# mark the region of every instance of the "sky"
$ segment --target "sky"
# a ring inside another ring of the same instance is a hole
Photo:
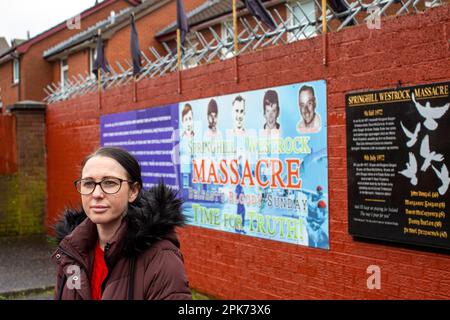
[[[27,31],[30,31],[30,36],[33,37],[50,28],[73,17],[77,14],[94,5],[96,0],[16,0],[12,1],[8,0],[0,0],[0,37],[5,37],[9,43],[14,38],[27,39]]]

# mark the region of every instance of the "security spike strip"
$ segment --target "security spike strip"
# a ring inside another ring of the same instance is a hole
[[[260,30],[257,31],[262,31],[262,34],[258,34],[259,36],[259,38],[256,44],[254,45],[253,50],[256,50],[264,40],[268,37],[270,37],[269,32],[270,34],[270,30],[267,30],[260,21],[253,16],[252,17],[253,19],[258,26]]]
[[[124,69],[126,68],[123,68],[119,61],[115,61],[116,64],[119,70],[119,72],[117,72],[114,70],[113,69],[113,74],[118,80],[116,84],[121,86],[126,76],[127,70]]]
[[[95,75],[93,75],[85,71],[85,75],[84,79],[82,75],[79,75],[79,78],[84,80],[84,88],[82,89],[84,92],[84,94],[93,92],[97,90],[97,85]]]
[[[55,92],[58,92],[59,90],[59,86],[56,84],[52,82],[51,85]]]
[[[207,62],[209,62],[217,56],[224,47],[224,45],[221,39],[221,38],[215,31],[212,27],[209,27],[208,29],[212,35],[216,43],[217,44],[213,50],[210,54],[208,58]]]
[[[286,43],[284,39],[283,40],[283,36],[287,31],[289,27],[283,19],[278,10],[276,8],[273,10],[280,21],[281,27],[279,27],[279,32],[272,40],[268,40],[264,45],[263,43],[263,47],[269,44],[274,45],[280,40],[281,40],[284,45]]]
[[[277,26],[277,28],[274,32],[276,33],[270,36],[268,40],[265,41],[262,45],[263,48],[269,45],[275,45],[282,37],[285,33],[285,30],[286,26],[278,11],[276,9],[272,9],[275,14],[275,16],[271,16],[275,22]]]
[[[187,38],[186,37],[186,42],[187,44],[186,49],[188,53],[187,55],[189,58],[184,60],[193,60],[195,64],[198,64],[199,60],[198,56],[199,54],[200,53],[198,48],[200,44],[196,42],[191,41],[191,39]]]
[[[238,54],[263,48],[314,37],[322,33],[322,0],[314,0],[314,6],[318,11],[313,14],[306,12],[300,0],[294,3],[287,1],[284,5],[287,17],[282,16],[277,8],[272,8],[268,11],[278,27],[273,31],[252,16],[244,17],[239,17],[238,22],[242,30],[238,35],[237,40],[239,44]],[[340,31],[351,23],[358,24],[364,24],[374,19],[376,15],[384,16],[391,15],[404,15],[413,12],[418,12],[444,4],[442,0],[342,0],[346,8],[341,12],[336,12],[328,1],[326,6],[327,28],[330,32]],[[214,59],[224,60],[234,54],[234,39],[220,37],[213,28],[209,27],[203,31],[211,34],[207,37],[198,31],[192,31],[183,47],[182,66],[188,68],[209,63]],[[46,102],[52,103],[98,91],[97,79],[89,72],[83,73],[69,79],[64,86],[60,82],[47,85],[44,89]],[[150,46],[146,52],[142,51],[142,66],[141,71],[136,80],[158,77],[171,72],[176,72],[178,68],[177,56],[166,42],[162,42],[163,53]],[[102,75],[102,88],[107,89],[128,84],[133,79],[132,64],[127,59],[123,65],[116,61],[116,71],[110,66],[112,72]],[[233,28],[225,23],[226,34],[233,34]],[[356,20],[357,14],[361,19]],[[372,8],[378,8],[375,12]]]
[[[295,12],[295,8],[287,8],[290,12],[293,19],[298,23],[292,30],[293,34],[295,35],[296,39],[299,39],[298,34],[302,34],[305,39],[310,38],[312,38],[310,37],[316,33],[309,34],[309,35],[305,33],[305,29],[306,29],[311,26],[314,26],[316,31],[318,28],[322,28],[322,23],[320,23],[320,25],[315,21],[311,21],[309,17],[308,18],[308,13],[304,11],[302,7],[298,5],[295,6],[300,10],[302,16],[300,16],[296,13]],[[300,39],[302,39],[301,36]]]
[[[44,87],[43,90],[46,95],[48,95],[44,98],[44,102],[46,98],[50,95],[50,91],[46,89],[48,88]]]
[[[159,75],[161,76],[165,74],[172,66],[172,65],[177,63],[177,56],[173,54],[167,44],[163,43],[165,46],[167,53],[165,57],[163,59],[163,64],[159,71]]]
[[[295,14],[294,10],[290,5],[286,3],[286,8],[289,13],[289,16],[286,23],[289,27],[288,28],[288,32],[295,37],[295,41],[300,40],[301,40],[298,35],[297,29],[300,30],[301,28],[301,21],[299,17],[297,17],[297,14]]]
[[[207,42],[203,34],[196,32],[196,34],[198,38],[203,46],[205,50],[206,51],[202,53],[202,56],[205,61],[205,63],[209,63],[210,61],[211,52],[214,52],[219,45],[216,38],[212,37],[211,41]]]
[[[148,58],[143,50],[139,51],[141,52],[141,55],[145,61],[147,65],[152,63],[152,61]]]
[[[149,50],[151,54],[155,57],[155,61],[153,61],[150,59],[147,60],[151,61],[143,68],[144,72],[138,77],[138,81],[139,81],[149,75],[153,70],[157,68],[160,60],[158,52],[152,47],[150,47]]]
[[[73,83],[72,92],[73,90],[72,95],[71,97],[75,97],[80,94],[80,84],[77,78],[73,75],[71,78],[72,80],[71,82]]]
[[[248,47],[250,47],[253,41],[256,40],[256,35],[254,29],[249,25],[248,24],[247,20],[241,18],[239,19],[247,34],[247,38],[243,39],[242,40],[243,43],[245,43],[244,47],[240,50],[239,49],[239,53],[245,52],[246,51]]]
[[[111,64],[110,68],[110,72],[108,80],[109,80],[109,84],[106,86],[106,90],[107,89],[113,86],[119,86],[123,84],[123,82],[127,80],[127,78],[131,72],[129,67],[129,70],[121,69],[121,66],[116,60],[116,65],[117,63],[120,67],[119,68],[121,72],[116,72],[116,71]]]
[[[194,32],[194,34],[198,40],[199,41],[199,45],[203,47],[198,51],[198,61],[200,61],[205,60],[205,64],[206,62],[206,56],[209,51],[210,44],[212,44],[214,40],[212,40],[208,43],[201,33],[197,32]]]

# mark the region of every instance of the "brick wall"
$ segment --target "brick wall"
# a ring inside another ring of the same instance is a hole
[[[399,82],[406,86],[450,80],[450,6],[445,5],[419,14],[383,19],[381,30],[369,30],[363,25],[328,35],[328,66],[323,66],[322,38],[319,37],[244,55],[239,58],[240,83],[234,83],[234,60],[212,63],[182,73],[183,93],[177,94],[177,74],[138,82],[138,103],[133,103],[132,85],[113,89],[103,94],[102,109],[98,109],[96,93],[49,106],[47,115],[48,157],[48,210],[47,223],[53,220],[65,205],[78,202],[79,198],[72,186],[72,182],[78,175],[78,165],[85,155],[99,146],[99,115],[144,108],[183,101],[320,79],[327,80],[330,225],[330,250],[326,251],[189,226],[179,231],[187,270],[191,286],[219,298],[240,299],[304,299],[370,298],[407,299],[450,298],[450,258],[448,254],[400,246],[356,241],[348,234],[345,105],[345,94],[351,91],[396,87]],[[368,290],[366,286],[368,266],[374,264],[381,267],[381,290]]]
[[[12,101],[18,101],[18,90],[19,86],[13,83],[13,64],[12,60],[0,65],[0,86],[1,90],[0,94],[3,106],[4,107],[8,105]]]
[[[75,77],[80,74],[85,76],[85,71],[89,71],[89,50],[84,50],[69,56],[68,62],[69,68],[69,76],[70,80],[74,75]],[[60,73],[60,63],[58,61],[58,66],[57,68]]]
[[[16,127],[15,117],[10,115],[0,115],[0,148],[1,152],[0,157],[0,175],[10,174],[16,172],[16,146],[15,125]]]
[[[21,105],[17,105],[11,109],[12,115],[7,116],[14,119],[14,125],[11,126],[13,138],[11,142],[14,147],[15,156],[14,160],[17,164],[14,172],[9,172],[0,176],[0,236],[13,236],[38,233],[44,232],[45,207],[46,203],[45,194],[46,188],[45,143],[45,108],[41,105]]]
[[[23,72],[24,77],[22,83],[23,94],[22,99],[29,100],[42,101],[45,96],[44,87],[52,82],[58,83],[61,79],[58,71],[56,80],[52,78],[53,74],[52,65],[43,59],[42,55],[44,51],[61,42],[97,23],[100,20],[104,19],[109,16],[111,11],[119,12],[121,10],[129,6],[129,4],[125,1],[118,1],[103,9],[81,20],[81,30],[72,30],[66,29],[63,31],[57,33],[31,47],[29,51],[23,56],[23,70],[27,70],[25,75]],[[57,68],[59,69],[59,63],[57,63]]]

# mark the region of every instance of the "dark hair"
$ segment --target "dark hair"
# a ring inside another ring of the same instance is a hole
[[[208,115],[212,113],[216,113],[216,115],[218,114],[218,110],[217,101],[216,103],[215,99],[211,99],[208,104],[207,115]]]
[[[302,91],[308,91],[308,90],[313,94],[311,95],[315,96],[314,89],[313,87],[306,85],[305,85],[301,87],[299,91],[299,97]]]
[[[185,105],[182,111],[182,118],[189,112],[191,111],[192,113],[192,108],[190,104],[185,104]]]
[[[275,90],[269,90],[265,92],[263,100],[263,113],[265,116],[266,110],[265,106],[271,104],[276,104],[277,108],[277,117],[278,117],[280,109],[279,106],[278,94],[277,93]]]
[[[236,101],[239,102],[244,102],[245,104],[245,99],[240,95],[239,95],[233,100],[232,104],[233,106]]]
[[[143,185],[141,174],[141,169],[139,163],[136,158],[132,155],[126,150],[121,148],[115,147],[101,147],[91,154],[85,158],[81,165],[81,172],[89,159],[98,156],[107,157],[115,160],[124,168],[127,173],[129,179],[135,183],[138,183],[140,190],[139,194],[142,191]],[[138,195],[137,199],[140,197]]]

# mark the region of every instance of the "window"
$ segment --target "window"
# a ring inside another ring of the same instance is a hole
[[[14,59],[13,62],[13,82],[14,84],[18,84],[20,81],[20,64],[19,59]]]
[[[67,59],[62,59],[61,62],[61,87],[63,90],[65,89],[69,79],[69,67],[67,61]]]
[[[94,63],[96,56],[96,49],[94,48],[90,48],[89,51],[89,72],[88,72],[91,76],[91,78],[95,78],[95,76],[92,72],[94,64]]]
[[[222,47],[221,52],[223,59],[227,59],[233,57],[234,57],[234,36],[233,25],[233,21],[225,21],[221,23],[221,39],[223,43],[227,45],[227,48],[223,48]]]
[[[298,28],[288,33],[288,42],[292,42],[297,40],[309,38],[313,37],[317,35],[316,24],[317,22],[315,9],[315,5],[313,0],[304,0],[300,1],[292,1],[288,3],[292,11],[287,8],[287,16],[289,23],[289,27],[297,26]]]

